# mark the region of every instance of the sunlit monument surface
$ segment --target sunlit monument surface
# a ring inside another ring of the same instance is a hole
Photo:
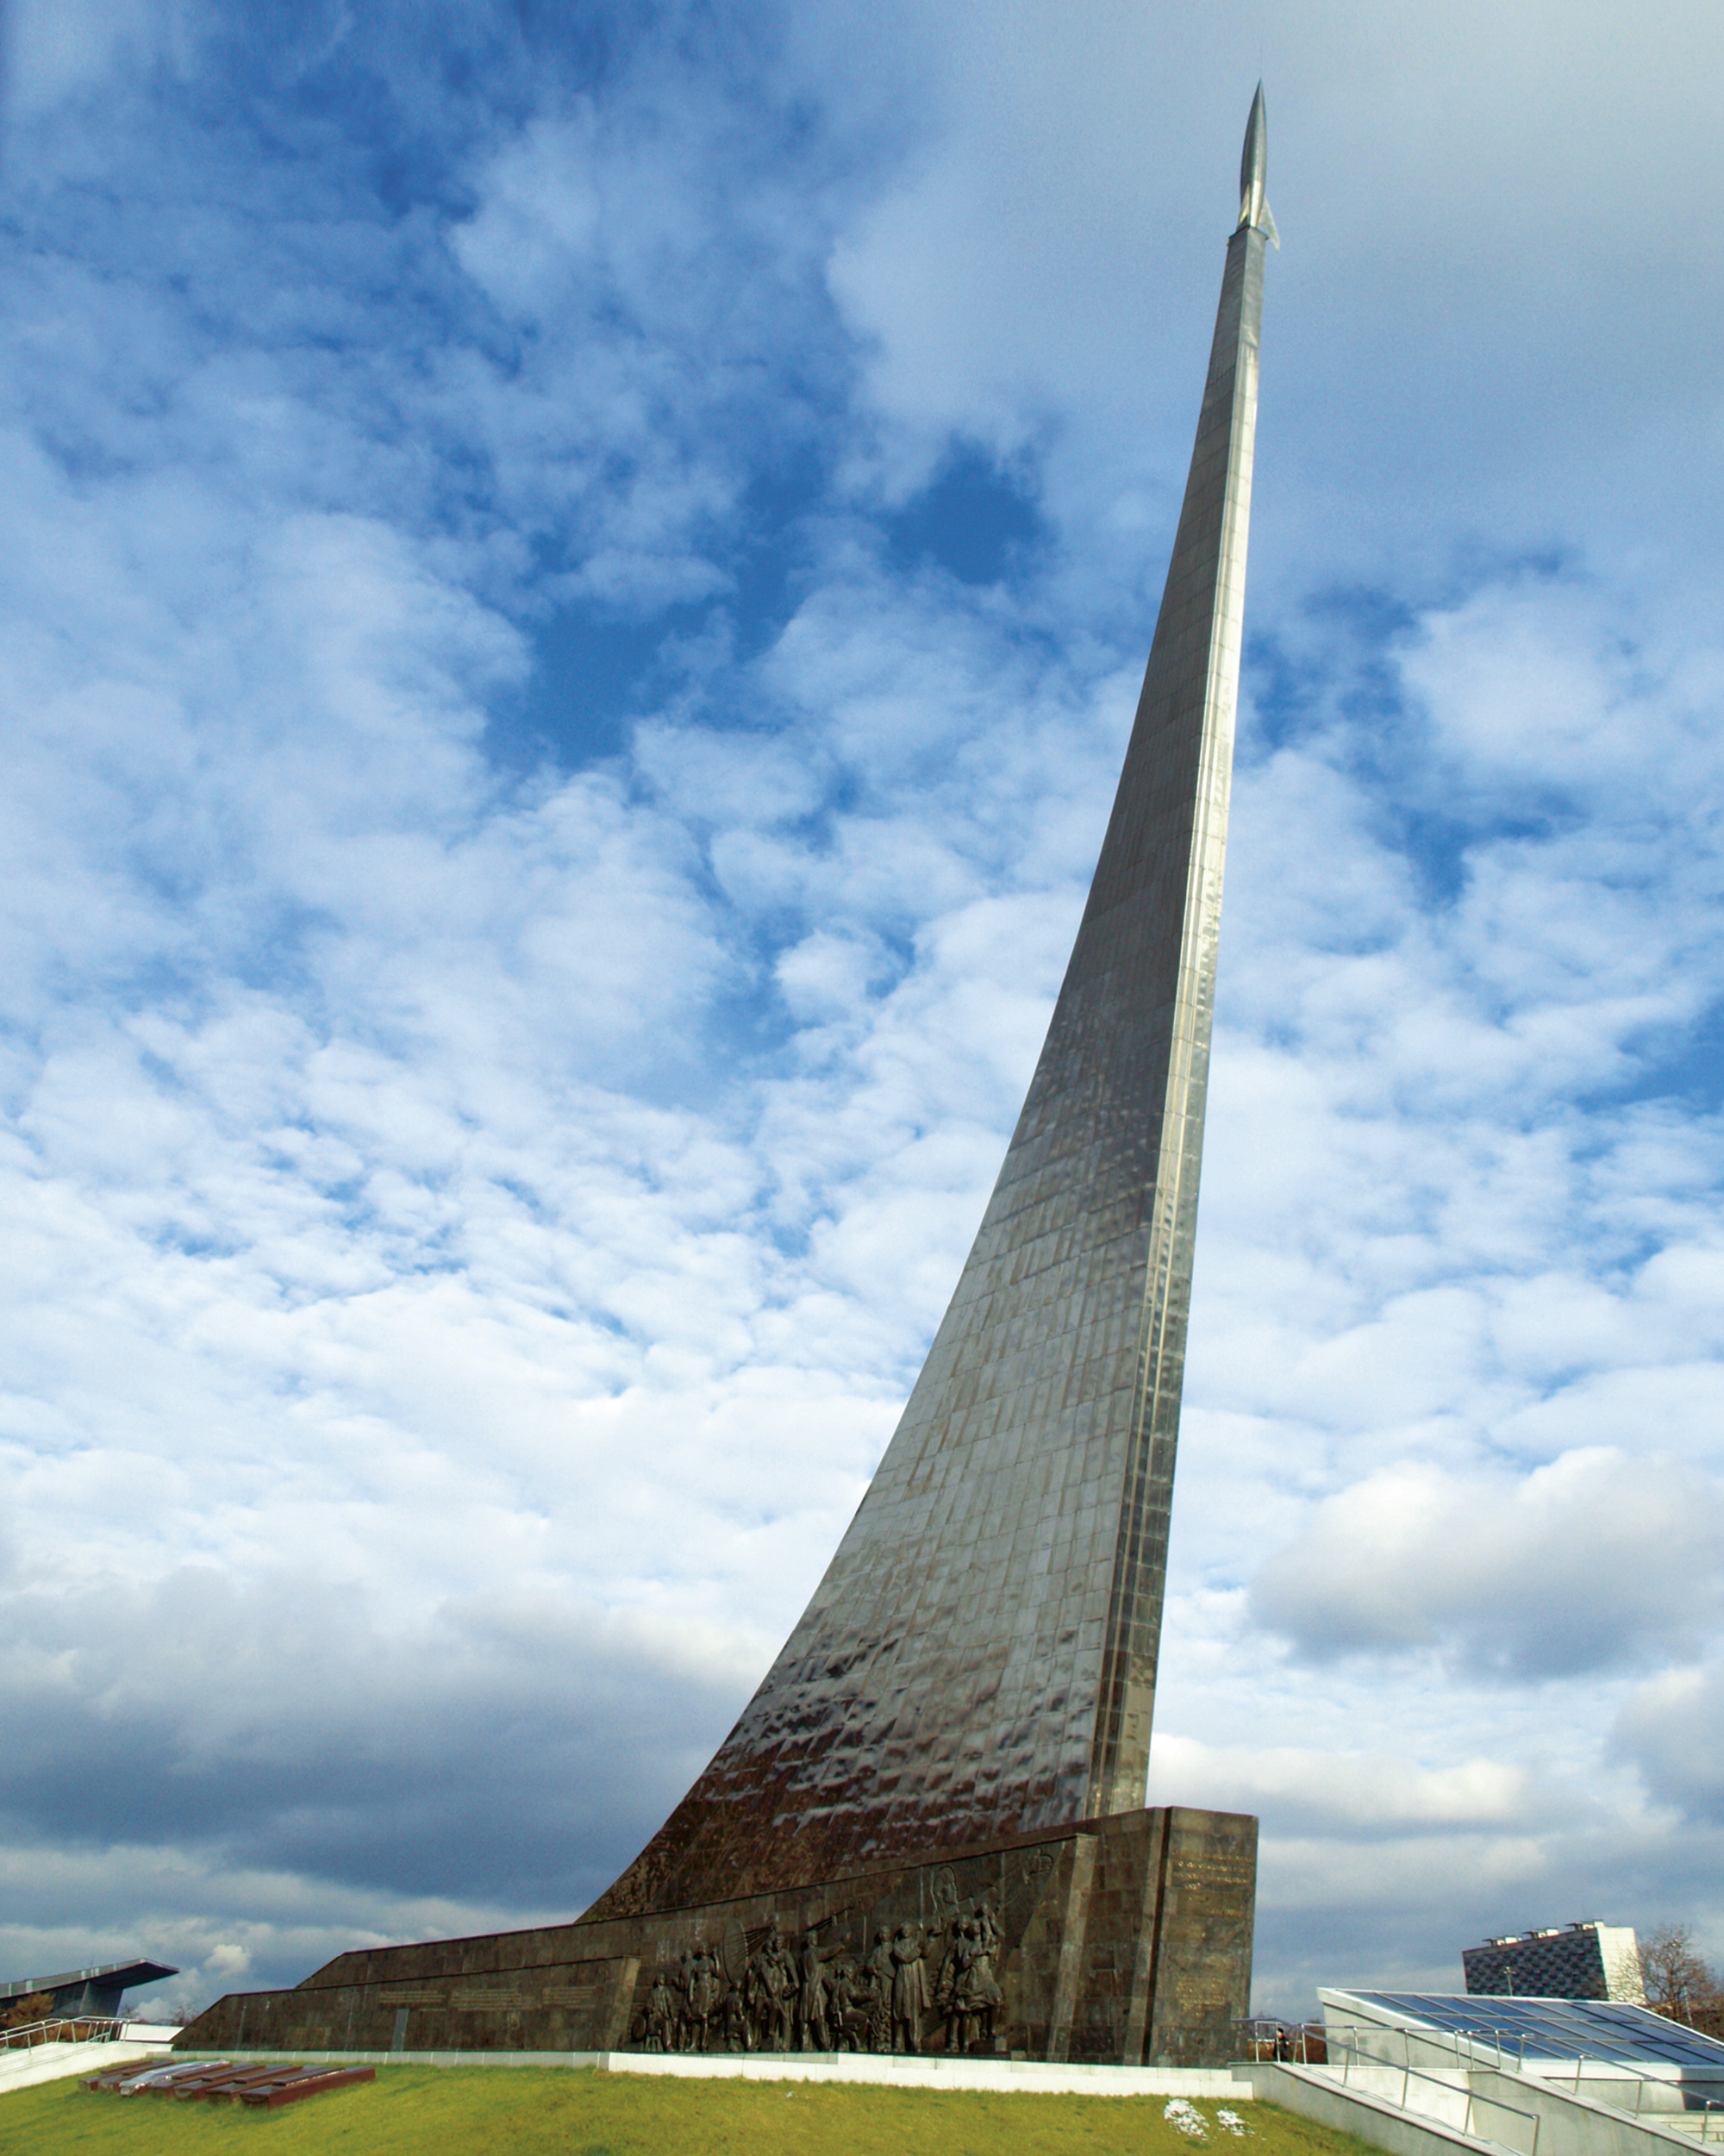
[[[1256,1821],[1179,1808],[1143,1809],[1196,1214],[1240,645],[1265,254],[1275,229],[1265,200],[1262,93],[1253,103],[1194,454],[1135,723],[1089,900],[1039,1064],[973,1249],[881,1467],[807,1610],[719,1753],[641,1854],[578,1922],[547,1929],[343,1954],[290,1992],[229,1996],[189,2028],[181,2043],[377,2049],[915,2049],[1133,2064],[1204,2065],[1229,2055],[1231,2022],[1248,2011]]]

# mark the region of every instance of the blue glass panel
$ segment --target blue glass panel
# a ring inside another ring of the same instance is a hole
[[[1625,2003],[1540,1998],[1517,1996],[1406,1994],[1359,1991],[1344,1995],[1398,2021],[1414,2022],[1434,2029],[1487,2042],[1498,2041],[1528,2059],[1586,2059],[1608,2063],[1658,2063],[1691,2068],[1724,2078],[1724,2045],[1645,2009]]]

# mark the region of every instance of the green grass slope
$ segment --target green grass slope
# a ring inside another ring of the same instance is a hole
[[[1246,2128],[1242,2139],[1221,2128],[1215,2102],[1195,2104],[1207,2131],[1201,2144],[1164,2119],[1164,2097],[1111,2098],[657,2078],[578,2070],[403,2067],[379,2067],[377,2082],[268,2113],[232,2106],[84,2092],[72,2080],[50,2084],[0,2098],[0,2152],[60,2156],[225,2156],[242,2146],[283,2156],[1362,2156],[1364,2144],[1270,2106],[1244,2100],[1234,2107]]]

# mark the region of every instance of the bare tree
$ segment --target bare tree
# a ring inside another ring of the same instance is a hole
[[[18,1997],[0,2009],[0,2029],[20,2028],[47,2019],[52,2015],[55,1994],[51,1990]]]
[[[1648,2008],[1664,2015],[1711,2033],[1724,2016],[1724,1999],[1721,1999],[1719,1979],[1710,1965],[1694,1949],[1692,1927],[1667,1920],[1655,1926],[1639,1939],[1640,1959]]]

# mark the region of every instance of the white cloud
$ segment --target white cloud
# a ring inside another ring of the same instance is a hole
[[[1530,1676],[1571,1672],[1680,1647],[1709,1634],[1720,1618],[1708,1554],[1724,1531],[1724,1491],[1671,1461],[1598,1448],[1566,1453],[1518,1480],[1501,1474],[1459,1477],[1429,1463],[1402,1462],[1326,1498],[1296,1540],[1274,1554],[1252,1583],[1253,1604],[1261,1620],[1319,1658],[1368,1650],[1398,1651],[1453,1640],[1468,1656]]]
[[[121,67],[184,54],[191,28],[191,8],[157,0],[11,0],[3,19],[7,99],[16,111],[49,107],[97,86]]]
[[[1637,1762],[1652,1794],[1696,1824],[1715,1827],[1724,1816],[1724,1772],[1721,1772],[1721,1732],[1724,1730],[1724,1667],[1715,1661],[1702,1665],[1677,1665],[1662,1672],[1626,1701],[1615,1733],[1618,1749]],[[1704,1592],[1704,1579],[1690,1578],[1689,1584]]]
[[[592,107],[584,100],[567,115],[536,120],[497,153],[483,178],[481,206],[455,233],[452,245],[462,265],[502,306],[528,314],[541,312],[547,296],[587,266],[600,236],[603,209],[597,184]]]
[[[1501,1830],[1533,1824],[1547,1815],[1550,1800],[1524,1765],[1477,1757],[1434,1769],[1395,1758],[1278,1747],[1218,1750],[1188,1738],[1157,1737],[1152,1773],[1155,1785],[1195,1793],[1177,1801],[1206,1803],[1217,1809],[1274,1815],[1280,1833],[1299,1820],[1335,1834],[1356,1829],[1377,1835],[1469,1828]]]

